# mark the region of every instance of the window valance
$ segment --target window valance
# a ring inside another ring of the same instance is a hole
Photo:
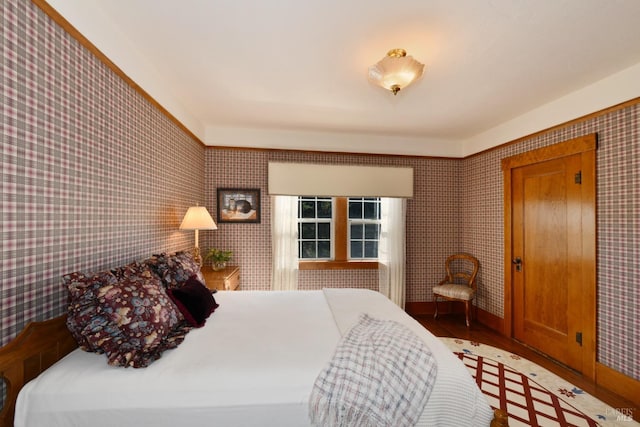
[[[394,197],[409,198],[413,197],[413,167],[396,167],[340,165],[301,163],[291,163],[269,162],[268,167],[268,192],[272,195],[293,195],[359,197]]]

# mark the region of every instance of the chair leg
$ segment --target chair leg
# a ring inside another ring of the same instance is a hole
[[[435,303],[435,308],[434,319],[437,319],[438,315],[438,297],[434,295]]]
[[[469,329],[470,325],[470,317],[469,319],[470,314],[470,310],[469,303],[471,303],[467,300],[466,302],[465,300],[465,311],[466,321],[466,325]]]

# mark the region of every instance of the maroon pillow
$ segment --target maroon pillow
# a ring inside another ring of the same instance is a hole
[[[218,306],[210,290],[197,279],[197,276],[193,275],[179,288],[171,288],[167,289],[167,293],[171,299],[176,305],[184,317],[192,326],[201,327],[205,324],[206,320],[215,310]]]

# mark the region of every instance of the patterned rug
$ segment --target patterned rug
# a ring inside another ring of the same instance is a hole
[[[627,414],[611,407],[538,365],[519,356],[491,346],[471,341],[454,338],[440,338],[444,343],[461,359],[494,409],[503,409],[508,413],[510,426],[581,426],[640,426]]]

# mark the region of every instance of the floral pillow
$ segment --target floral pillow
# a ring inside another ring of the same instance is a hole
[[[121,333],[113,339],[102,341],[102,346],[109,359],[109,363],[114,365],[139,367],[148,365],[147,353],[153,353],[183,318],[162,287],[159,279],[148,268],[138,274],[132,274],[121,278],[117,284],[111,284],[101,287],[96,293],[97,301],[100,312],[108,317],[112,324],[116,325]],[[102,340],[102,334],[95,334],[94,339]]]
[[[65,276],[64,280],[69,290],[70,299],[67,325],[83,350],[106,354],[109,364],[120,366],[145,367],[159,358],[164,350],[175,347],[181,343],[190,328],[177,308],[167,295],[158,277],[146,266],[130,265],[130,268],[125,267],[118,272],[119,278],[111,272],[102,272],[91,276],[75,273]]]
[[[154,255],[145,261],[161,279],[164,285],[168,289],[174,289],[183,286],[191,276],[196,275],[200,282],[204,283],[204,278],[200,270],[200,266],[196,263],[191,253],[181,251],[174,254],[169,254],[163,253]]]
[[[81,349],[86,351],[102,353],[103,351],[91,341],[85,337],[85,333],[109,328],[109,320],[102,314],[97,312],[96,297],[96,291],[102,287],[108,285],[117,284],[117,278],[107,271],[103,271],[88,276],[80,272],[71,273],[63,276],[63,282],[66,286],[69,292],[69,296],[68,313],[66,322],[69,330]]]
[[[126,277],[130,277],[143,275],[147,274],[146,272],[149,268],[146,263],[138,261],[134,261],[129,264],[115,268],[110,270],[113,275],[119,280]]]

